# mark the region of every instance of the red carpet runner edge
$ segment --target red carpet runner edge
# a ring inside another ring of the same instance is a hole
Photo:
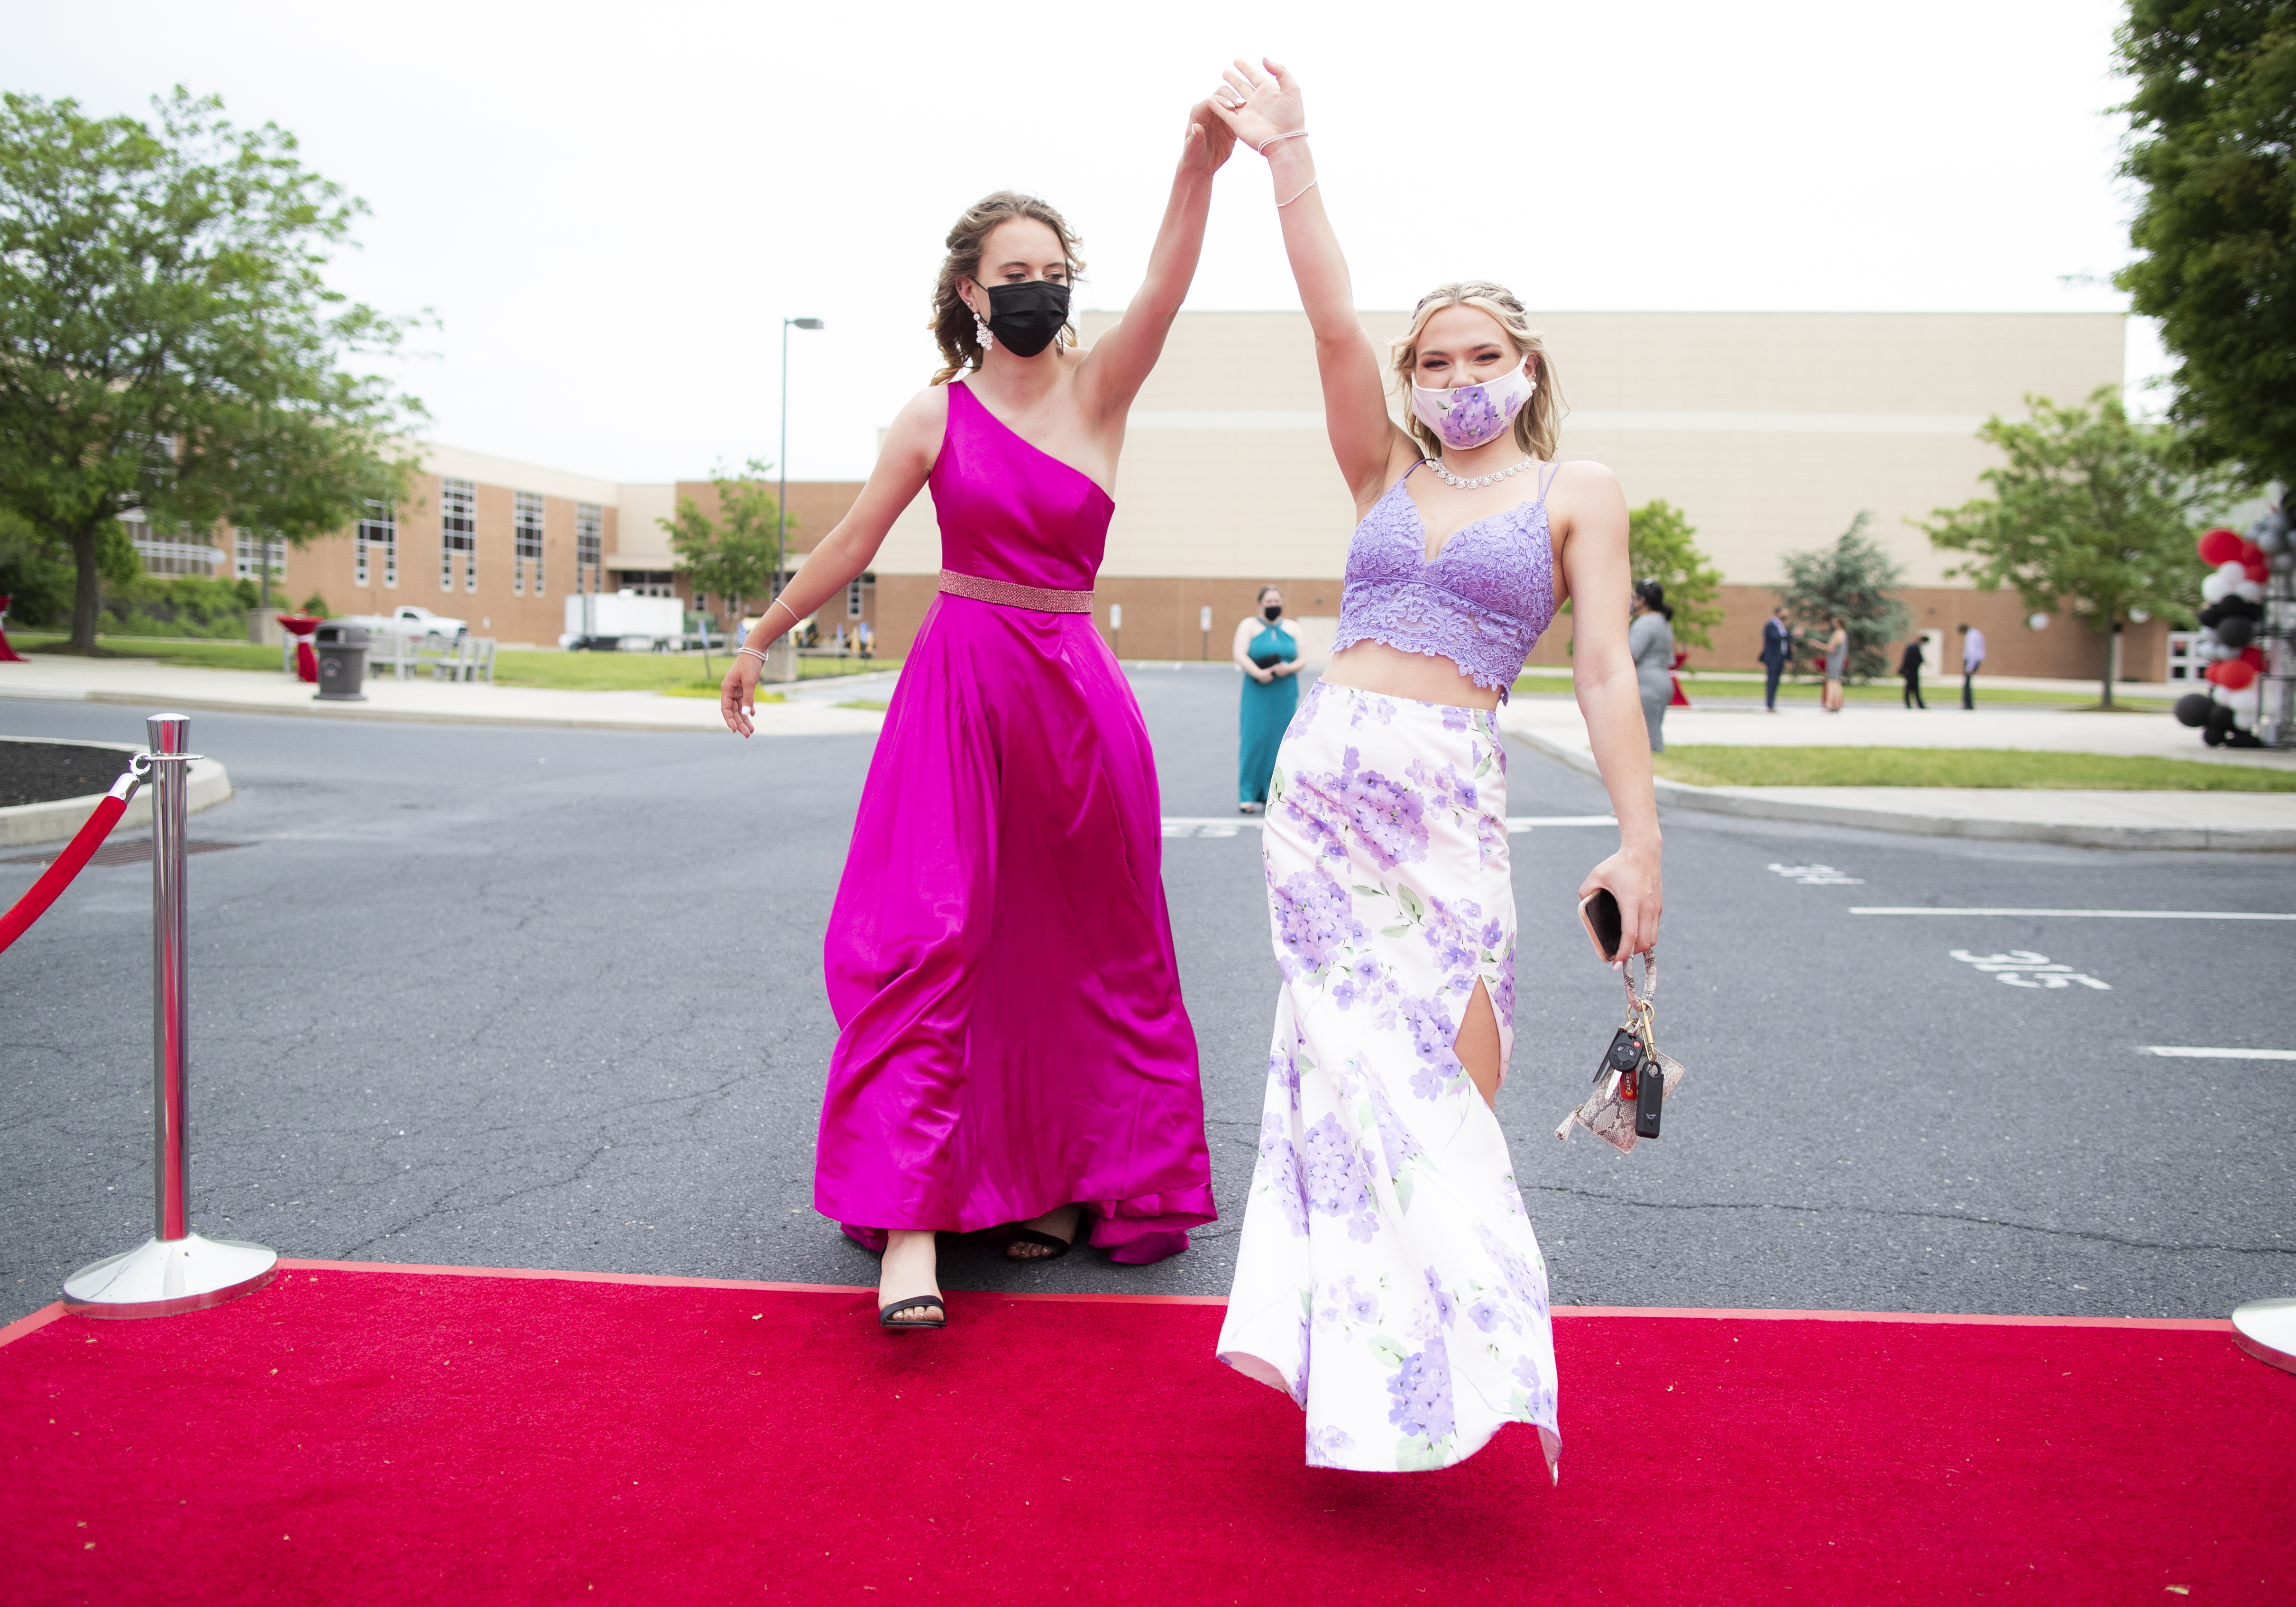
[[[2226,1322],[1568,1308],[1554,1312],[1563,1389],[1562,1484],[1548,1488],[1534,1434],[1512,1430],[1458,1468],[1390,1478],[1303,1468],[1301,1419],[1286,1399],[1212,1361],[1218,1299],[953,1292],[947,1332],[882,1335],[873,1326],[873,1291],[718,1280],[288,1260],[271,1289],[213,1310],[144,1322],[98,1322],[49,1308],[1,1330],[0,1603],[188,1603],[932,1602],[1379,1603],[1501,1592],[1553,1603],[2296,1601],[2296,1379],[2238,1353]]]

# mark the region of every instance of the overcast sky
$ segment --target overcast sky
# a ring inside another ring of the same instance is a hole
[[[780,318],[816,315],[827,331],[791,335],[789,469],[793,479],[860,478],[879,429],[935,365],[923,320],[944,232],[967,201],[1003,185],[1034,190],[1060,206],[1086,239],[1081,307],[1120,307],[1136,284],[1165,197],[1185,113],[1232,54],[1275,55],[1303,81],[1326,197],[1366,307],[1407,306],[1432,282],[1469,274],[1500,278],[1543,309],[2120,310],[2125,300],[2101,283],[2128,256],[2110,37],[2121,9],[2103,0],[1940,0],[1925,7],[1636,0],[1553,4],[1023,5],[616,4],[149,4],[0,0],[6,87],[132,112],[172,83],[222,94],[234,118],[292,130],[308,162],[372,206],[335,282],[382,311],[433,315],[403,382],[430,407],[436,439],[629,482],[690,477],[777,450]],[[1242,149],[1222,176],[1192,308],[1293,307],[1260,159]],[[2137,333],[2131,364],[2158,367],[2148,332]]]

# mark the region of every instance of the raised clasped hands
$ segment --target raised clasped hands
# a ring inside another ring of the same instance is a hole
[[[721,684],[720,695],[721,714],[729,730],[745,738],[754,734],[753,719],[756,685],[761,667],[757,660],[745,654],[737,654]]]
[[[1217,172],[1231,156],[1236,135],[1218,113],[1218,109],[1209,98],[1192,107],[1185,136],[1182,165],[1209,175]]]
[[[1304,103],[1298,85],[1284,69],[1271,60],[1264,60],[1265,73],[1240,57],[1224,74],[1224,86],[1208,103],[1235,136],[1262,152],[1269,138],[1305,128]]]

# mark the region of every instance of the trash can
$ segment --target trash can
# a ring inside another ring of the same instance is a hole
[[[364,701],[363,680],[370,633],[365,627],[329,622],[319,626],[316,633],[318,685],[314,701]]]

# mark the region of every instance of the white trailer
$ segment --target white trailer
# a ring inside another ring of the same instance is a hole
[[[678,598],[646,596],[627,589],[613,593],[571,594],[565,598],[565,629],[560,639],[561,647],[597,651],[673,651],[681,644],[684,634],[684,604]]]

